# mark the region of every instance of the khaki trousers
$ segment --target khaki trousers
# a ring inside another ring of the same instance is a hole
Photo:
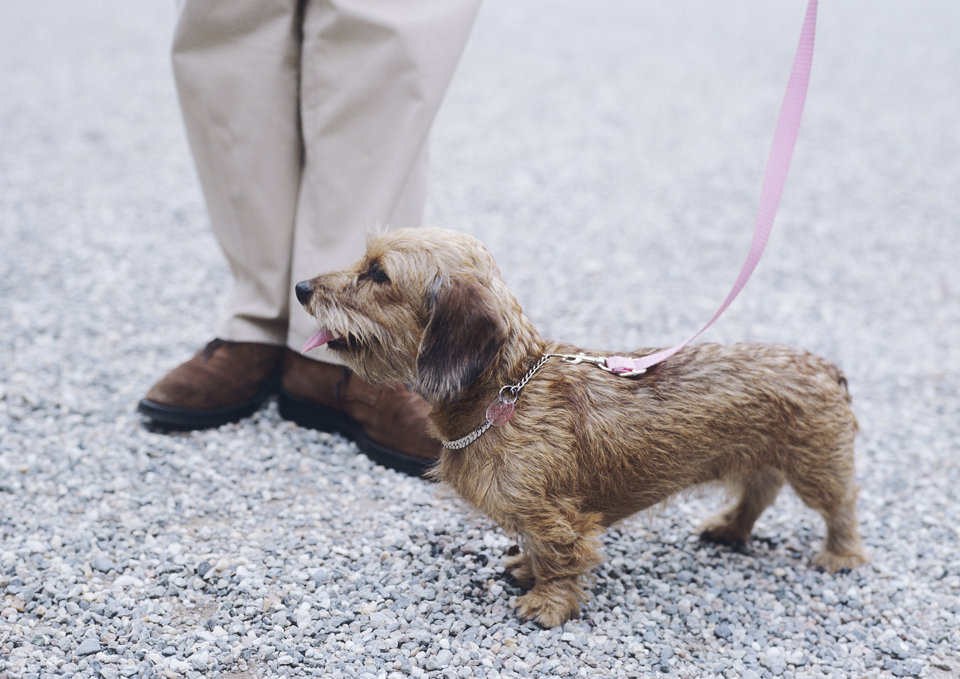
[[[284,344],[297,350],[317,326],[296,302],[292,292],[296,282],[351,263],[362,255],[367,234],[379,228],[420,225],[424,207],[428,133],[471,30],[480,0],[185,0],[180,6],[172,52],[173,69],[188,138],[215,235],[236,281],[219,336],[227,340]],[[320,360],[335,360],[318,351]]]

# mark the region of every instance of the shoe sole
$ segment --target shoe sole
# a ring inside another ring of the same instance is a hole
[[[359,422],[339,411],[321,406],[311,401],[290,394],[281,389],[278,394],[278,404],[280,416],[303,427],[338,434],[354,442],[362,453],[378,464],[411,476],[423,477],[436,461],[407,455],[383,446],[369,437]]]
[[[277,391],[278,385],[275,381],[267,384],[258,395],[251,399],[228,408],[209,410],[199,410],[180,408],[154,402],[144,398],[138,403],[137,411],[144,415],[150,420],[149,425],[160,430],[172,430],[183,431],[213,428],[226,424],[235,422],[250,416],[260,409],[266,400]]]

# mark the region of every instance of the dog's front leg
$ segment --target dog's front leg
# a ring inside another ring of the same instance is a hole
[[[529,589],[533,587],[535,583],[535,579],[530,559],[519,547],[515,546],[508,553],[508,557],[505,563],[506,570],[513,579],[524,589]]]
[[[518,600],[517,611],[522,620],[534,620],[545,628],[554,627],[579,614],[579,605],[586,597],[580,585],[580,576],[600,561],[599,536],[602,527],[600,515],[580,514],[567,518],[552,514],[525,520],[522,532],[522,552],[507,561],[517,580],[532,580],[533,588]]]

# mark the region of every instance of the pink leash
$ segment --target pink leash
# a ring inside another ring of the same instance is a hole
[[[638,374],[670,357],[685,347],[714,323],[727,309],[743,288],[759,262],[770,233],[786,181],[804,107],[813,57],[816,24],[817,0],[809,0],[796,54],[774,136],[763,183],[752,243],[746,259],[736,281],[726,299],[706,325],[685,341],[668,349],[637,359],[619,356],[607,357],[605,366],[612,372],[623,375]]]

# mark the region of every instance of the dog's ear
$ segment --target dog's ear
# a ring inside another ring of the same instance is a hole
[[[446,402],[456,398],[488,368],[506,342],[506,324],[495,311],[496,305],[489,290],[478,280],[471,277],[454,276],[435,280],[428,292],[428,303],[431,314],[420,345],[417,360],[417,389],[429,401]]]

